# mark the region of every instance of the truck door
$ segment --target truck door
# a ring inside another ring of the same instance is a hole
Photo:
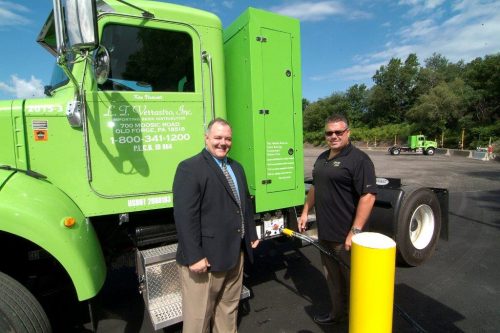
[[[98,87],[98,91],[87,94],[88,143],[89,175],[91,188],[100,196],[116,197],[170,192],[177,164],[182,160],[200,151],[204,144],[203,127],[206,116],[204,108],[201,77],[200,41],[197,33],[189,26],[163,22],[138,20],[136,25],[125,25],[110,22],[104,26],[100,43],[108,49],[111,65],[109,79]],[[133,24],[133,19],[127,18],[126,24]]]
[[[268,40],[262,44],[263,102],[268,113],[264,117],[264,145],[267,179],[267,192],[273,192],[290,190],[296,188],[295,127],[293,114],[294,110],[292,59],[292,45],[290,33],[283,32],[266,28],[261,28],[261,34]]]
[[[420,136],[417,136],[417,141],[418,139],[417,146],[420,147],[424,147],[425,139],[426,138],[422,135],[418,135]]]

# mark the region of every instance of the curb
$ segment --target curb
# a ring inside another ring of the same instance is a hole
[[[500,156],[490,156],[485,152],[479,152],[475,150],[465,150],[446,148],[437,148],[434,152],[438,155],[451,156],[455,156],[474,159],[485,161],[496,161],[500,162]],[[377,151],[388,151],[389,147],[369,147],[357,146],[360,150]]]
[[[485,152],[481,152],[474,150],[465,150],[446,148],[437,148],[434,153],[438,155],[451,156],[455,156],[474,159],[485,161],[493,161],[500,162],[500,155],[492,154],[492,157]],[[372,147],[368,147],[361,145],[355,145],[358,149],[369,151],[385,151],[387,152],[390,147],[388,146]],[[305,142],[304,148],[316,148],[327,149],[325,145],[314,146]]]

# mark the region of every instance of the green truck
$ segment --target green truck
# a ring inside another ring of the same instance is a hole
[[[425,135],[412,135],[408,137],[408,142],[406,146],[399,145],[395,145],[389,148],[388,150],[391,155],[398,155],[402,152],[407,152],[422,153],[425,155],[434,155],[435,151],[437,147],[437,141],[432,141],[426,140]]]
[[[62,282],[57,286],[72,285],[79,300],[89,300],[97,294],[105,282],[107,267],[135,249],[141,287],[156,329],[181,321],[180,294],[175,267],[176,236],[172,215],[172,183],[177,164],[203,149],[205,127],[215,116],[228,119],[235,133],[231,155],[244,166],[254,200],[257,228],[261,239],[277,237],[297,205],[303,204],[305,190],[302,136],[300,37],[298,20],[250,8],[224,31],[220,19],[211,13],[178,5],[149,1],[122,2],[113,0],[96,2],[69,0],[56,3],[37,41],[58,59],[50,87],[46,87],[47,98],[5,101],[0,102],[0,126],[3,140],[0,150],[0,247],[3,253],[10,253],[9,262],[1,259],[0,271],[7,274],[0,279],[0,290],[13,279],[27,285],[30,276],[42,281],[44,274],[56,283],[56,275]],[[45,290],[33,290],[33,294],[44,294]],[[20,318],[28,323],[30,314]],[[52,284],[38,288],[54,288]]]
[[[244,165],[255,209],[255,218],[260,240],[276,239],[285,227],[295,229],[305,193],[302,124],[300,36],[298,20],[250,7],[225,30],[219,18],[205,11],[161,2],[137,0],[132,3],[119,0],[55,0],[53,9],[41,31],[37,41],[57,58],[51,82],[46,88],[46,98],[0,101],[0,128],[2,135],[0,157],[0,330],[11,332],[47,332],[62,319],[60,311],[66,300],[75,299],[79,307],[71,307],[69,313],[88,312],[88,319],[94,329],[99,319],[94,310],[94,301],[102,290],[107,276],[120,276],[122,268],[133,267],[137,280],[135,295],[141,294],[155,330],[182,321],[181,295],[175,260],[177,238],[173,216],[172,184],[177,163],[203,150],[206,125],[216,117],[227,118],[232,125],[234,137],[231,155]],[[404,261],[417,266],[430,256],[447,221],[447,191],[442,189],[405,188],[400,181],[380,178],[376,208],[372,215],[372,230],[378,230],[398,240],[398,250]],[[242,298],[249,295],[249,290],[243,287]]]

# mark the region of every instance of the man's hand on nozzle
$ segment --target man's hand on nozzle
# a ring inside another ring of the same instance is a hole
[[[307,229],[307,221],[308,219],[307,214],[303,214],[299,217],[298,222],[298,231],[302,233],[304,231]]]

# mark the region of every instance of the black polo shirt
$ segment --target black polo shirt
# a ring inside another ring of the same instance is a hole
[[[313,174],[313,181],[315,192],[315,207],[318,226],[318,233],[319,239],[343,243],[352,226],[356,213],[356,208],[361,195],[367,193],[377,194],[375,171],[373,163],[367,154],[353,146],[350,142],[346,147],[342,150],[333,158],[329,160],[330,149],[320,154],[314,165]]]

